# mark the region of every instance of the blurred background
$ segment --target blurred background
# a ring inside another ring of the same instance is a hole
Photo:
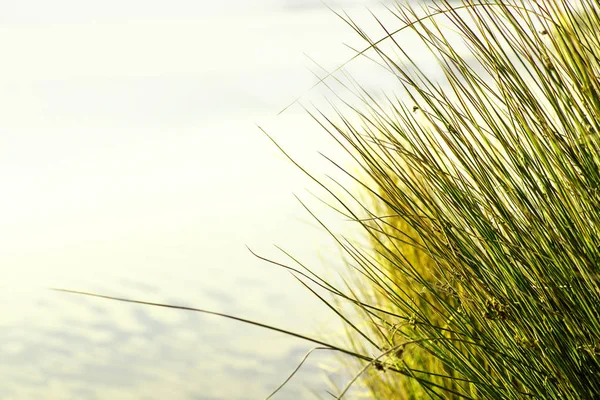
[[[271,259],[287,260],[272,244],[277,244],[313,268],[332,274],[343,264],[336,246],[293,196],[298,193],[319,213],[326,208],[306,194],[317,187],[285,158],[257,127],[261,126],[304,165],[321,175],[332,169],[317,153],[335,154],[340,151],[299,106],[276,115],[301,94],[304,102],[319,101],[327,91],[322,86],[310,91],[319,70],[304,53],[330,71],[355,54],[344,43],[363,49],[362,40],[318,0],[209,1],[105,0],[101,2],[24,0],[0,2],[0,222],[0,399],[263,399],[288,376],[312,344],[284,335],[221,318],[174,310],[160,309],[48,291],[51,286],[208,309],[259,321],[328,340],[342,333],[335,315],[286,271],[253,257],[246,246]],[[328,380],[346,383],[335,355],[322,353],[312,357],[276,398],[327,398]],[[382,2],[349,0],[326,3],[368,24],[374,24],[367,10],[383,10]],[[358,79],[366,86],[388,79],[381,68]],[[338,217],[330,220],[335,231],[343,232],[349,224]]]

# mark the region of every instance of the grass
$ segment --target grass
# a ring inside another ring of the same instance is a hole
[[[370,194],[372,202],[358,201],[351,216],[363,226],[370,238],[370,245],[360,248],[346,244],[353,266],[370,289],[359,294],[363,304],[377,304],[396,315],[370,312],[371,328],[352,333],[354,348],[364,352],[373,342],[381,352],[398,342],[415,343],[400,356],[386,357],[383,367],[373,368],[363,381],[373,397],[385,398],[451,397],[513,399],[528,397],[590,399],[600,396],[599,254],[599,143],[597,134],[600,123],[600,41],[591,28],[600,25],[598,3],[579,2],[576,9],[570,2],[517,2],[448,4],[440,1],[439,10],[425,17],[404,6],[388,10],[417,36],[438,60],[444,74],[444,89],[423,74],[395,36],[381,24],[385,36],[408,61],[403,65],[381,42],[374,42],[347,16],[343,18],[366,40],[383,65],[397,77],[405,96],[376,100],[359,86],[355,93],[359,105],[346,101],[347,108],[333,116],[314,114],[315,118],[354,155],[363,172],[354,175],[357,185]],[[464,39],[470,52],[461,55],[441,19]],[[405,377],[383,376],[380,371],[389,365],[406,372]]]
[[[341,399],[355,384],[367,389],[371,398],[595,399],[600,397],[600,141],[600,39],[592,30],[600,25],[600,5],[592,1],[515,1],[449,3],[441,0],[423,13],[399,4],[387,10],[403,27],[393,31],[381,23],[381,40],[372,40],[350,17],[339,15],[368,43],[357,55],[371,58],[394,75],[403,94],[378,97],[332,72],[321,83],[334,80],[352,90],[352,98],[340,98],[333,112],[314,110],[308,112],[355,159],[355,166],[338,165],[341,171],[354,179],[355,187],[340,188],[334,181],[318,182],[332,197],[331,206],[363,228],[366,240],[337,239],[347,255],[352,278],[341,288],[312,273],[309,267],[280,265],[290,270],[313,294],[318,296],[348,325],[347,346],[339,346],[252,321],[234,318],[315,342],[322,348],[339,351],[356,359],[356,377],[334,395]],[[438,62],[444,78],[438,83],[423,73],[402,44],[401,34],[411,31]]]

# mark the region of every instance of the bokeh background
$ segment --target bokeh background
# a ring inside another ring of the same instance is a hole
[[[253,257],[246,246],[265,256],[285,261],[273,244],[277,244],[312,267],[333,274],[343,263],[333,242],[295,199],[296,193],[325,215],[327,208],[306,193],[319,189],[287,160],[257,127],[261,126],[305,166],[324,175],[331,168],[317,153],[339,153],[325,133],[296,105],[277,117],[277,113],[301,94],[303,102],[320,102],[327,88],[309,90],[323,71],[309,60],[306,54],[330,71],[354,55],[344,42],[361,49],[364,43],[320,1],[298,0],[219,1],[193,0],[106,0],[99,2],[68,0],[0,1],[0,9],[0,243],[0,399],[262,399],[285,379],[312,344],[277,333],[212,316],[108,301],[48,291],[50,286],[202,308],[248,318],[329,340],[342,332],[334,314],[284,270]],[[334,354],[313,355],[277,398],[326,398],[327,379],[343,383],[346,376]],[[326,3],[372,25],[367,9],[382,10],[381,2],[350,0]],[[360,78],[362,85],[378,85],[387,78],[383,70],[375,69]],[[350,229],[339,217],[329,220],[336,232]],[[364,71],[358,62],[347,67]]]

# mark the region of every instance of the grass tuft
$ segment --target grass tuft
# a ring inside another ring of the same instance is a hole
[[[364,228],[369,243],[360,247],[344,244],[356,279],[350,287],[361,312],[371,307],[388,312],[370,312],[360,336],[349,330],[350,343],[357,352],[372,352],[372,342],[383,356],[364,367],[362,383],[375,398],[484,398],[505,399],[536,398],[592,399],[600,397],[600,265],[600,168],[600,37],[595,32],[600,23],[598,2],[520,1],[449,3],[441,0],[425,15],[401,4],[387,10],[404,26],[392,31],[380,23],[385,40],[372,41],[348,16],[340,16],[368,43],[367,50],[395,76],[405,95],[377,99],[356,84],[352,101],[344,100],[344,109],[336,108],[332,116],[319,111],[311,114],[354,158],[361,172],[351,173],[349,167],[339,167],[356,181],[361,198],[343,202],[353,219]],[[397,32],[409,29],[437,61],[444,76],[440,85],[427,76],[406,50]],[[389,365],[406,373],[402,377],[383,372]],[[392,351],[398,343],[415,343],[400,353]]]
[[[358,363],[355,377],[334,396],[342,399],[354,385],[361,385],[372,398],[600,399],[600,40],[600,6],[597,1],[464,1],[459,4],[441,0],[421,11],[399,4],[387,9],[402,27],[393,30],[374,15],[381,29],[380,40],[372,40],[349,16],[338,14],[368,45],[355,56],[372,58],[396,78],[403,95],[373,95],[351,80],[339,78],[336,70],[319,81],[334,79],[354,94],[350,99],[341,97],[332,112],[308,110],[315,120],[352,156],[355,166],[334,164],[357,184],[353,188],[340,186],[336,181],[316,182],[332,196],[332,207],[364,229],[364,241],[334,236],[347,257],[351,276],[342,288],[322,278],[289,255],[297,267],[275,263],[286,268],[348,324],[346,348],[267,325],[209,311],[116,298],[110,299],[214,314],[282,332],[349,355]],[[438,64],[443,78],[433,81],[403,44],[405,32],[421,42]],[[311,174],[290,158],[304,173]]]

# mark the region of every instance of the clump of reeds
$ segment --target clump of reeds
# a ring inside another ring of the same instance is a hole
[[[398,80],[406,96],[374,101],[365,90],[356,93],[363,102],[333,116],[315,115],[325,129],[345,146],[363,170],[354,176],[362,192],[371,195],[371,201],[345,202],[347,214],[363,226],[370,237],[369,245],[360,247],[342,242],[362,283],[349,288],[349,298],[367,318],[368,325],[349,324],[355,350],[380,354],[363,369],[363,382],[375,397],[400,398],[438,397],[516,399],[525,398],[600,399],[600,40],[600,7],[597,2],[519,1],[449,3],[441,0],[437,8],[424,16],[403,5],[390,10],[435,56],[445,76],[444,89],[415,68],[396,33],[385,30],[385,37],[407,61],[403,64],[383,46],[384,40],[373,42],[350,18],[346,18]],[[470,53],[458,53],[457,44],[440,24],[441,19],[463,38]]]
[[[319,297],[327,301],[317,290],[329,291],[340,301],[356,306],[357,314],[331,306],[348,325],[352,347],[348,349],[281,329],[210,311],[123,299],[118,300],[215,314],[292,335],[349,355],[362,364],[355,378],[336,394],[340,399],[358,379],[377,398],[487,398],[600,399],[600,57],[600,11],[598,2],[588,0],[575,2],[542,0],[450,3],[440,0],[435,8],[419,14],[405,5],[388,9],[404,26],[390,33],[383,23],[384,39],[373,42],[351,19],[345,19],[368,43],[368,49],[358,55],[376,54],[405,91],[405,95],[375,101],[366,91],[357,91],[358,104],[350,103],[335,116],[313,113],[317,120],[356,160],[362,171],[353,175],[358,189],[344,188],[352,201],[342,201],[336,206],[362,226],[370,239],[362,245],[339,239],[357,276],[343,290],[320,278],[302,265],[287,267]],[[415,33],[437,59],[444,74],[444,86],[439,86],[414,66],[396,34],[409,30]],[[460,53],[450,31],[458,32],[470,53]],[[402,63],[382,45],[390,42],[406,61]],[[334,195],[334,188],[321,184]]]

